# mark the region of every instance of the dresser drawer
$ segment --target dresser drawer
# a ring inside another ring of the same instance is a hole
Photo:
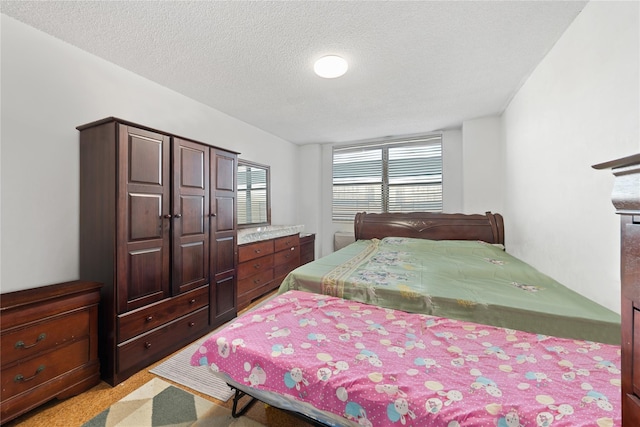
[[[83,310],[51,319],[47,319],[8,331],[3,331],[0,347],[1,351],[2,365],[6,366],[17,360],[24,359],[78,338],[88,336],[90,331],[90,316],[88,310]]]
[[[242,245],[238,247],[238,262],[240,263],[257,258],[274,253],[274,243],[272,239],[267,241],[261,241],[253,243]]]
[[[53,351],[41,354],[40,356],[29,359],[22,363],[18,363],[1,370],[1,400],[3,401],[13,396],[30,390],[73,369],[81,366],[89,361],[90,351],[90,346],[89,337],[60,347]]]
[[[119,372],[124,372],[131,368],[142,368],[148,365],[150,360],[154,360],[155,357],[166,353],[167,348],[171,347],[177,342],[183,341],[187,337],[193,336],[195,339],[197,334],[201,333],[208,328],[209,311],[207,306],[195,312],[180,318],[152,331],[117,346],[117,360]]]
[[[180,295],[173,298],[161,301],[144,308],[132,311],[118,316],[118,324],[119,342],[123,342],[140,334],[151,330],[173,320],[209,304],[209,284],[194,290]]]
[[[286,276],[290,272],[297,268],[299,265],[299,257],[294,257],[285,263],[274,267],[274,278],[280,278]]]
[[[290,264],[294,260],[299,264],[299,247],[292,247],[288,249],[278,252],[274,256],[274,267],[281,266],[279,265]],[[278,274],[276,271],[276,275]]]
[[[299,234],[281,237],[274,240],[274,251],[276,252],[295,247],[299,246],[299,235]]]
[[[272,268],[271,268],[258,274],[238,281],[238,296],[240,296],[255,289],[263,286],[269,282],[274,279],[274,272]]]
[[[274,257],[275,256],[271,255],[266,256],[247,261],[238,265],[238,279],[244,279],[246,278],[264,271],[272,267],[274,261]]]

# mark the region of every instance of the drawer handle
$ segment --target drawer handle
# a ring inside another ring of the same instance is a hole
[[[195,326],[195,322],[191,321],[193,322],[189,322],[188,326],[191,327]]]
[[[256,249],[253,251],[257,254],[261,253],[261,250],[260,249]]]
[[[25,345],[24,341],[19,341],[15,343],[15,348],[18,349],[18,348],[27,349],[31,348],[35,346],[41,341],[43,341],[46,337],[46,333],[41,333],[33,344],[29,345]]]
[[[176,214],[175,213],[174,218],[181,218],[182,214],[178,214],[180,213]]]
[[[293,251],[295,250],[295,247],[291,247],[290,250]]]
[[[145,349],[148,349],[153,345],[149,342],[145,342],[144,345]]]
[[[260,279],[255,279],[253,280],[254,284],[258,284],[260,283]]]
[[[40,372],[44,371],[45,367],[44,365],[40,365],[35,372],[33,376],[26,378],[21,374],[16,375],[14,378],[14,382],[27,382],[33,380]]]
[[[151,315],[145,318],[146,322],[151,322],[153,320],[153,316]]]
[[[254,267],[255,269],[259,269],[261,266],[261,264],[257,263],[259,264],[255,264]]]
[[[193,300],[192,298],[189,302],[190,305],[193,305],[196,301],[195,297]]]

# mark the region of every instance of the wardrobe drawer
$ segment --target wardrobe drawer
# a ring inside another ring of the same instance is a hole
[[[281,237],[274,240],[274,247],[275,252],[281,251],[286,249],[290,249],[290,248],[299,246],[299,235],[299,234]]]
[[[272,267],[274,261],[274,257],[275,256],[271,255],[266,256],[247,261],[238,265],[238,279],[244,279],[246,278],[264,271]]]
[[[140,334],[151,330],[173,320],[209,304],[209,284],[194,290],[140,309],[129,312],[118,316],[118,324],[119,342],[123,342]]]
[[[75,368],[79,367],[88,362],[90,353],[89,344],[89,337],[61,347],[55,350],[13,365],[1,371],[1,400],[3,401],[13,396],[24,392],[34,388],[46,382],[70,371]]]
[[[238,247],[238,262],[240,263],[257,258],[274,253],[274,244],[273,240],[268,240],[266,241],[261,241],[253,243],[242,245]]]
[[[177,341],[183,341],[187,337],[193,336],[195,339],[197,334],[207,331],[209,315],[208,306],[197,311],[182,317],[150,332],[128,341],[117,346],[117,355],[118,371],[123,372],[138,365],[139,369],[148,365],[150,360],[155,360],[154,358],[165,353],[167,348],[172,347]]]
[[[24,359],[78,338],[89,335],[90,317],[88,310],[84,310],[51,319],[46,319],[42,321],[8,331],[1,336],[0,352],[2,356],[2,365],[5,366],[17,360]]]
[[[263,286],[274,278],[274,272],[272,268],[271,268],[256,275],[238,281],[238,289],[237,293],[239,296],[255,289]]]

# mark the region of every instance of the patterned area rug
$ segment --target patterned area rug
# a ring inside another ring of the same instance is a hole
[[[200,340],[196,343],[191,345],[150,370],[150,372],[217,399],[221,401],[226,402],[234,393],[223,380],[219,379],[208,372],[209,368],[206,366],[191,366],[190,361],[191,355],[197,350]],[[206,339],[205,336],[202,340]]]
[[[230,410],[172,385],[158,378],[154,378],[83,425],[83,427],[137,427],[146,426],[153,427],[168,426],[183,427],[196,426],[237,427],[263,427],[262,425],[246,417],[233,418]]]

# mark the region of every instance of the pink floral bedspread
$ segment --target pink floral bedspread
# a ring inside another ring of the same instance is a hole
[[[263,307],[248,312],[206,340],[192,356],[191,365],[209,365],[212,370],[224,372],[239,383],[288,396],[366,426],[496,426],[500,427],[573,426],[621,426],[620,385],[620,346],[558,338],[437,317],[392,310],[327,296],[291,290],[276,297]]]

